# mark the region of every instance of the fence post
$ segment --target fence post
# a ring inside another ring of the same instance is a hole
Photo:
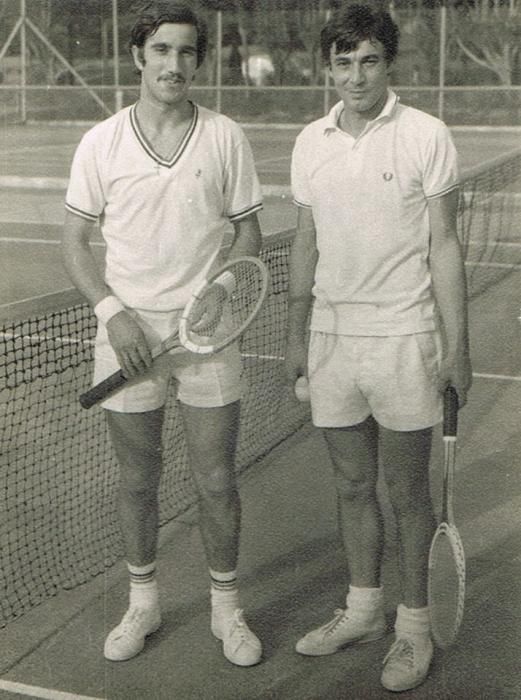
[[[119,24],[117,0],[112,0],[112,22],[113,44],[113,69],[114,87],[115,109],[116,112],[122,108],[123,104],[123,94],[120,86],[119,57]]]
[[[445,2],[442,2],[440,8],[440,40],[439,51],[440,55],[439,60],[439,81],[438,104],[438,116],[442,121],[444,117],[444,99],[445,77],[446,55],[446,44],[447,22],[447,8]]]
[[[219,114],[222,110],[222,33],[222,10],[218,10],[216,20],[216,32],[217,36],[216,41],[216,110]]]
[[[21,84],[21,120],[22,124],[25,124],[27,120],[27,93],[26,89],[27,81],[27,48],[26,25],[26,0],[20,0],[20,13],[21,17],[20,34],[20,49],[21,71],[21,76],[20,80]]]
[[[328,114],[330,110],[330,101],[329,97],[330,89],[330,72],[329,67],[327,64],[325,67],[324,90],[324,98],[323,102],[324,116]],[[327,9],[325,16],[326,22],[329,22],[331,15],[331,9]]]

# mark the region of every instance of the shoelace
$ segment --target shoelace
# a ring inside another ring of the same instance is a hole
[[[242,610],[236,610],[234,614],[232,623],[230,627],[230,636],[235,635],[236,631],[242,642],[247,640],[247,627],[244,619]]]
[[[121,636],[128,634],[133,635],[139,628],[142,622],[144,613],[136,608],[127,610],[127,611],[119,626],[119,632]]]
[[[392,663],[404,664],[410,668],[413,668],[414,662],[414,650],[413,646],[409,640],[404,638],[396,640],[385,657],[383,662],[384,666],[388,660]]]
[[[347,621],[348,617],[347,613],[347,609],[335,609],[333,619],[328,623],[323,626],[323,630],[325,634],[330,634],[334,632],[338,626],[342,624]]]

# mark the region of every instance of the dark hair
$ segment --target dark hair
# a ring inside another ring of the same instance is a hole
[[[322,30],[320,40],[322,56],[326,65],[330,65],[330,55],[331,47],[336,44],[336,52],[352,52],[364,40],[379,40],[384,47],[386,60],[389,64],[394,60],[398,52],[399,30],[391,15],[386,11],[374,9],[367,5],[357,4],[353,4],[337,8]]]
[[[197,31],[197,68],[201,65],[205,58],[208,40],[208,33],[206,23],[193,11],[191,7],[183,2],[164,0],[153,0],[142,5],[130,34],[130,47],[135,46],[142,49],[147,39],[155,33],[163,23],[186,24],[194,26]]]

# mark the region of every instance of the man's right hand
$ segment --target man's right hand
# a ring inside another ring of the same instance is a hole
[[[152,366],[152,355],[143,331],[137,322],[125,311],[121,311],[113,316],[107,323],[107,331],[109,340],[125,377],[131,378],[143,373]]]
[[[287,383],[294,387],[295,383],[299,377],[307,375],[307,348],[305,342],[297,339],[289,339],[287,340],[284,367]]]

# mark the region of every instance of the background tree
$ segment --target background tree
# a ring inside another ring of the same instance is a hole
[[[500,85],[511,86],[515,78],[519,79],[518,70],[521,42],[521,0],[467,0],[458,6],[450,8],[451,24],[454,28],[456,44],[465,56],[479,66],[494,74]]]

